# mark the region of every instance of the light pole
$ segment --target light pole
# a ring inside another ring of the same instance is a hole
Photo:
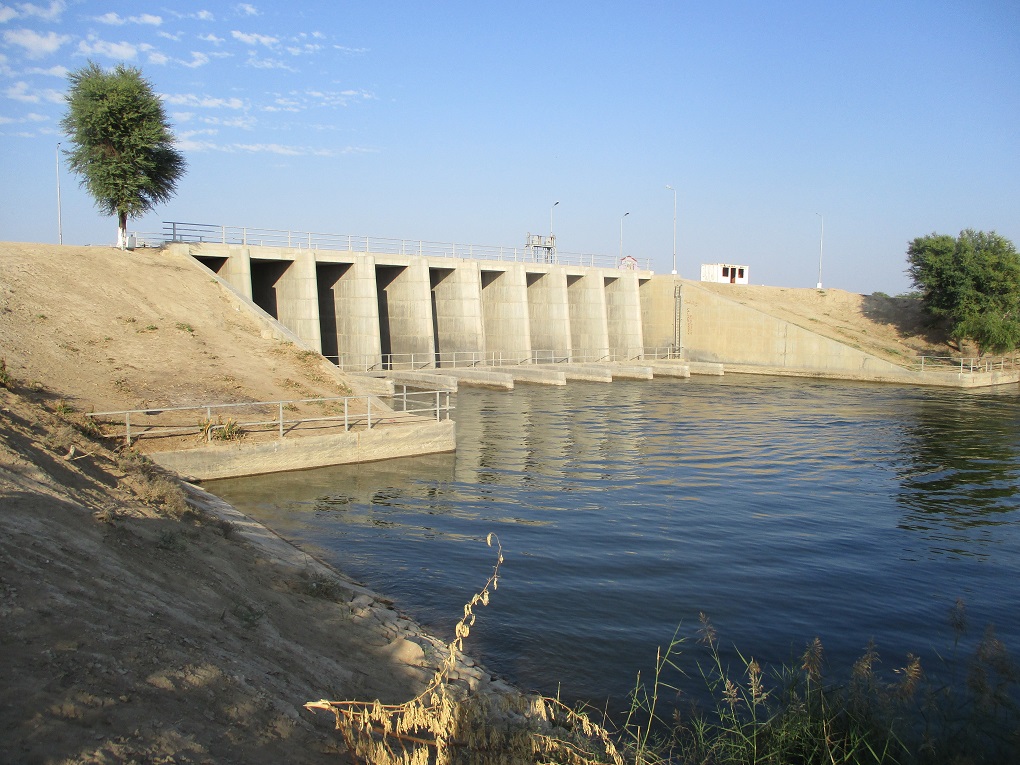
[[[820,219],[820,237],[819,260],[819,264],[818,279],[816,289],[822,289],[822,263],[824,243],[824,216],[820,213],[816,213]]]
[[[553,209],[561,203],[557,201],[550,207],[550,237],[554,236],[553,235]]]
[[[676,243],[677,217],[677,193],[675,188],[667,183],[666,189],[672,191],[674,199],[673,222],[673,263],[672,274],[677,275],[676,250],[677,252]]]
[[[620,256],[621,262],[623,257],[623,226],[624,218],[628,216],[631,213],[627,212],[621,217],[620,232]]]
[[[62,244],[61,202],[60,181],[60,164],[59,153],[61,142],[57,142],[56,149],[56,178],[57,200],[57,211],[58,233],[58,244]]]

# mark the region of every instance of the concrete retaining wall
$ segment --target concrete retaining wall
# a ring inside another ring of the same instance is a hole
[[[433,453],[455,451],[455,423],[449,420],[441,422],[425,421],[421,423],[392,425],[359,431],[352,431],[323,436],[298,436],[262,443],[246,443],[242,441],[174,452],[158,452],[148,455],[158,464],[190,480],[204,480],[297,470],[341,464],[364,462]]]

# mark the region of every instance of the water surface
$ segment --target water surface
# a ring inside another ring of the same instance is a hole
[[[469,648],[492,669],[525,687],[617,704],[680,623],[693,634],[701,611],[711,617],[724,644],[768,662],[789,660],[819,635],[832,665],[847,667],[874,638],[887,666],[902,665],[909,650],[930,660],[953,642],[945,616],[957,598],[965,598],[975,637],[991,621],[1009,646],[1020,651],[1020,397],[1017,386],[977,393],[736,375],[719,378],[570,384],[564,388],[520,385],[513,393],[465,389],[455,397],[458,453],[209,483],[209,489],[398,602],[399,606],[446,638],[469,595],[482,585],[494,562],[484,537],[496,531],[507,556],[499,589],[471,636]]]

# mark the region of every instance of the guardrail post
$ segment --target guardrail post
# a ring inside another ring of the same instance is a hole
[[[344,400],[344,417],[345,431],[350,431],[348,415],[348,410],[349,398],[345,397]]]
[[[125,412],[126,442],[126,446],[130,447],[131,445],[130,413],[131,412]]]
[[[280,439],[284,439],[284,427],[283,402],[279,402],[279,435]]]
[[[367,422],[366,429],[369,430],[371,429],[371,396],[366,399],[367,403]]]

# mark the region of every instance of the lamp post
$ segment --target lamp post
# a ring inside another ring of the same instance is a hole
[[[61,202],[60,179],[60,164],[59,153],[61,142],[57,142],[56,149],[56,179],[57,201],[58,242],[58,244],[62,244]]]
[[[816,289],[822,289],[822,263],[824,243],[824,216],[820,213],[816,213],[820,219],[820,237],[819,260],[819,264],[818,279]]]
[[[677,193],[675,188],[667,183],[665,188],[672,191],[674,199],[673,220],[673,263],[672,274],[677,276],[676,250],[677,252],[676,242],[677,220]]]
[[[620,256],[621,262],[623,257],[623,226],[624,218],[628,216],[631,213],[627,212],[621,217],[620,232]]]
[[[554,229],[553,228],[553,214],[554,208],[561,203],[557,201],[550,207],[550,237],[552,237]]]

